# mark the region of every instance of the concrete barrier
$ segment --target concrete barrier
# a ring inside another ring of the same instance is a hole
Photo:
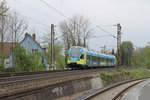
[[[21,96],[17,95],[19,96],[10,100],[68,100],[75,97],[83,94],[90,91],[104,87],[103,86],[102,81],[99,75],[97,74],[95,75],[94,75],[87,77],[70,81],[60,84],[58,84],[54,86],[44,88],[40,90],[37,90],[33,92],[30,91],[26,93],[19,95]]]

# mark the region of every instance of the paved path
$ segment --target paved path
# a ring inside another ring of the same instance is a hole
[[[145,81],[135,86],[130,90],[128,91],[130,92],[125,93],[125,94],[122,98],[121,100],[150,100],[150,80],[146,81]]]

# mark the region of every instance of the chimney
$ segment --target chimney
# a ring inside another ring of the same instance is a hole
[[[28,35],[28,33],[26,33],[25,36],[26,38]]]
[[[46,48],[43,48],[43,51],[46,52]]]
[[[35,41],[36,38],[36,35],[34,34],[33,33],[32,37]]]

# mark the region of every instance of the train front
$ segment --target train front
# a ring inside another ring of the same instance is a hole
[[[85,63],[85,56],[84,58],[85,54],[83,53],[85,53],[82,48],[83,47],[76,46],[74,46],[70,48],[68,52],[68,57],[69,55],[67,63],[69,68],[74,69],[79,69],[83,68],[83,66]]]

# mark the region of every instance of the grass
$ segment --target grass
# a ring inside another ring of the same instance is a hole
[[[150,71],[146,69],[140,68],[136,69],[124,70],[119,71],[107,72],[101,72],[99,73],[101,78],[103,82],[104,87],[105,86],[115,83],[126,80],[128,80],[136,78],[150,77]]]

